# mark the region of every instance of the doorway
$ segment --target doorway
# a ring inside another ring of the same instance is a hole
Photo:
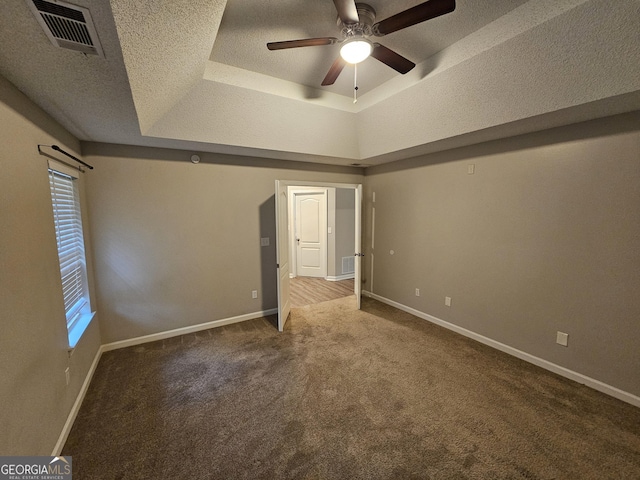
[[[296,189],[302,192],[311,188],[323,189],[328,192],[346,189],[346,194],[351,196],[353,208],[352,241],[347,247],[349,254],[340,253],[339,261],[336,261],[335,242],[327,242],[326,250],[330,251],[333,247],[333,262],[324,261],[328,264],[324,277],[302,277],[311,280],[326,281],[330,276],[334,280],[339,281],[353,279],[353,286],[349,285],[351,294],[355,294],[356,308],[360,308],[361,283],[360,279],[361,271],[361,214],[362,188],[361,184],[349,184],[285,181],[276,180],[276,236],[278,308],[278,329],[282,331],[288,318],[292,304],[291,299],[291,281],[293,277],[297,277],[297,266],[293,265],[295,257],[292,253],[292,249],[297,247],[299,237],[293,237],[296,231],[290,220],[293,215],[294,201]],[[343,278],[343,268],[353,268],[348,278]],[[320,235],[329,235],[329,226],[325,225],[324,230]],[[336,270],[336,262],[341,264],[340,270]],[[336,276],[336,271],[341,272]],[[336,231],[332,228],[332,234]],[[330,198],[329,192],[326,197]],[[300,199],[306,198],[301,195]]]

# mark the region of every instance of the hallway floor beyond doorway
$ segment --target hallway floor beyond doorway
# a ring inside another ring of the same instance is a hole
[[[354,280],[352,279],[337,281],[328,281],[323,278],[305,277],[298,276],[290,280],[290,298],[292,307],[299,307],[349,296],[354,294]]]

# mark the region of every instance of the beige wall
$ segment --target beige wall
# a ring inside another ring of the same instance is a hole
[[[640,396],[640,321],[640,208],[640,115],[635,113],[446,152],[370,169],[366,178],[358,170],[209,154],[196,166],[187,161],[191,152],[88,143],[82,146],[83,157],[97,168],[82,176],[83,212],[86,227],[90,282],[98,315],[69,358],[45,157],[38,155],[36,145],[56,143],[78,156],[79,142],[0,76],[0,225],[0,316],[4,333],[0,337],[0,455],[50,454],[101,342],[111,342],[276,307],[274,180],[365,183],[365,260],[375,253],[374,293]],[[369,225],[373,191],[376,195],[376,249],[372,252]],[[569,333],[569,348],[554,344],[557,329]],[[67,388],[63,370],[71,367],[71,384]],[[260,248],[260,236],[271,238],[271,246]],[[454,299],[451,308],[444,307],[444,296]],[[371,273],[367,264],[365,289],[370,285]],[[475,164],[475,175],[467,175],[467,165]],[[250,298],[253,289],[260,291],[257,301]],[[92,259],[97,274],[93,289]]]
[[[432,155],[368,170],[365,185],[367,228],[365,236],[366,260],[374,252],[373,292],[377,294],[633,394],[640,395],[640,249],[640,116],[638,112]],[[570,334],[568,348],[555,343],[557,330]],[[371,207],[375,206],[375,250],[371,249]],[[445,296],[453,297],[451,308],[444,305]],[[475,164],[475,175],[466,173],[469,164]],[[420,288],[420,297],[415,296],[415,288]],[[372,276],[368,264],[366,278]]]
[[[347,183],[361,183],[363,179],[359,169],[317,166],[202,153],[202,162],[196,166],[188,161],[192,152],[99,144],[85,144],[82,149],[86,159],[96,165],[95,174],[88,177],[87,193],[91,216],[98,295],[103,341],[107,343],[251,313],[276,307],[275,233],[274,192],[275,180],[321,181]],[[270,247],[260,247],[260,237],[270,237]],[[251,299],[251,290],[259,290],[258,299]]]
[[[0,77],[0,219],[0,318],[2,329],[0,341],[0,455],[47,455],[51,454],[100,344],[98,321],[96,316],[70,358],[67,351],[67,335],[47,168],[47,158],[38,154],[37,145],[54,143],[75,154],[79,154],[79,142],[2,77]],[[65,369],[70,366],[71,384],[66,386]],[[90,260],[91,245],[87,237],[88,256]],[[84,207],[85,225],[88,215]],[[91,265],[88,273],[91,280]]]
[[[328,205],[328,227],[330,227],[332,233],[328,235],[328,266],[327,275],[330,277],[338,277],[342,275],[342,257],[347,256],[352,256],[355,252],[355,204],[354,189],[340,188],[330,188],[328,191],[327,201]]]
[[[336,188],[327,188],[327,226],[332,233],[327,235],[327,277],[333,277],[336,275],[336,238],[335,234],[336,218]]]
[[[352,257],[355,252],[355,195],[353,189],[336,189],[335,196],[335,226],[334,230],[335,238],[335,275],[338,276],[342,275],[342,258],[347,256]]]

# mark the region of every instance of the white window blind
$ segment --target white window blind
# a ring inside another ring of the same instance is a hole
[[[79,197],[75,177],[50,169],[49,175],[54,217],[58,252],[63,290],[64,301],[68,330],[71,331],[79,319],[84,307],[88,305],[88,296],[84,244]]]

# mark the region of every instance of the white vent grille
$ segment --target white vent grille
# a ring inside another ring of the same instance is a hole
[[[354,273],[355,269],[354,264],[354,258],[353,256],[349,256],[347,257],[342,257],[342,274],[345,274]]]
[[[94,55],[104,56],[91,16],[88,9],[57,0],[26,0],[50,41],[56,46]]]

